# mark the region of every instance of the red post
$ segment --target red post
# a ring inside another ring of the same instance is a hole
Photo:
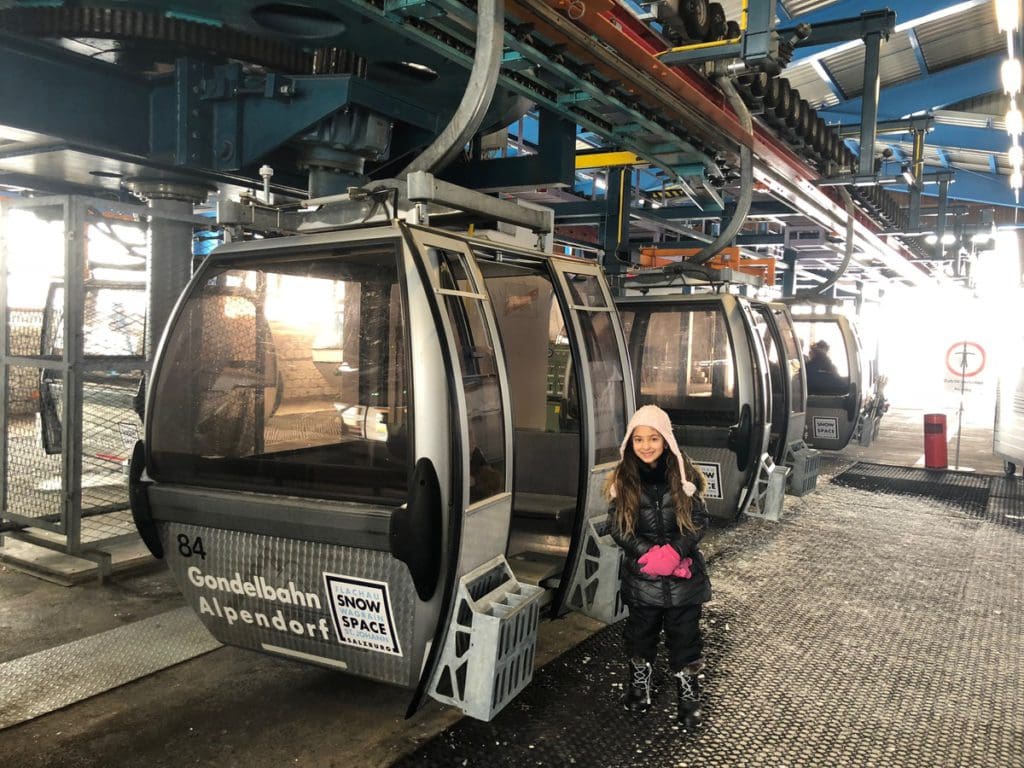
[[[924,447],[925,467],[932,469],[944,469],[948,467],[948,447],[946,433],[946,414],[924,414]]]

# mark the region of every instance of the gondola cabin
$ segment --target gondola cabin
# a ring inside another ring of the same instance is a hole
[[[697,295],[655,295],[620,298],[618,303],[629,350],[637,405],[655,404],[669,413],[679,444],[708,478],[707,505],[715,518],[733,520],[749,506],[765,485],[772,467],[767,452],[771,435],[769,370],[763,342],[757,331],[755,316],[747,299],[729,294],[705,294]]]
[[[218,640],[404,687],[412,691],[411,713],[427,693],[481,719],[491,719],[532,677],[537,615],[544,603],[555,616],[572,608],[600,614],[615,597],[613,578],[599,585],[584,551],[587,537],[607,507],[600,491],[633,404],[619,319],[599,265],[394,221],[380,226],[235,243],[218,248],[193,278],[168,327],[154,366],[144,446],[138,445],[132,467],[133,512],[147,544],[164,556],[185,596]]]
[[[793,320],[804,351],[807,376],[807,410],[805,438],[808,444],[820,449],[841,450],[860,434],[862,422],[870,410],[874,393],[874,382],[854,325],[848,317],[836,314],[820,315],[793,314]],[[877,429],[877,422],[869,427],[872,433]]]

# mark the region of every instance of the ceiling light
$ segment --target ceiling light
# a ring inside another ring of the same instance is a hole
[[[987,232],[978,232],[971,236],[971,242],[977,244],[983,244],[989,242],[992,238],[991,233]]]
[[[1014,144],[1009,149],[1007,154],[1010,165],[1015,169],[1020,170],[1024,162],[1024,150],[1020,145]]]
[[[949,233],[943,233],[941,240],[944,245],[949,245],[953,244],[956,240],[955,234]]]
[[[1024,187],[1024,178],[1020,170],[1015,170],[1010,176],[1009,182],[1012,189],[1018,190]]]
[[[1016,29],[1019,24],[1019,11],[1018,0],[995,0],[997,23],[998,29],[1002,32],[1010,32]]]
[[[1024,116],[1018,108],[1014,107],[1007,111],[1005,120],[1006,122],[1006,130],[1009,135],[1017,136],[1024,132]]]
[[[934,234],[929,234],[924,237],[926,243],[929,245],[935,245],[938,241],[938,237]]]
[[[1009,58],[1002,63],[1001,68],[1001,79],[1004,92],[1009,95],[1013,95],[1021,90],[1022,80],[1021,62],[1015,58]]]

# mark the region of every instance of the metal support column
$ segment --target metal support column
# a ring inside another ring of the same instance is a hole
[[[7,509],[7,444],[8,440],[7,411],[9,399],[8,383],[10,372],[10,366],[7,362],[7,358],[11,351],[9,342],[8,275],[7,227],[8,207],[6,199],[0,199],[0,549],[5,545],[2,524],[2,512]]]
[[[860,135],[859,175],[874,175],[873,161],[880,86],[880,76],[879,63],[882,32],[872,32],[864,36],[865,52],[864,75],[864,88],[862,96],[862,103]]]
[[[920,218],[924,168],[924,157],[925,129],[912,129],[913,142],[911,166],[913,182],[908,185],[909,192],[908,227],[909,231],[918,231],[920,227]]]
[[[191,277],[192,267],[193,205],[206,199],[209,189],[195,184],[139,179],[128,182],[132,191],[146,200],[152,215],[149,228],[150,258],[147,267],[150,298],[146,340],[146,358],[151,359],[177,301]]]
[[[783,274],[782,289],[782,293],[784,297],[791,297],[795,295],[796,289],[796,273],[797,251],[787,247],[783,252],[783,262],[787,268]]]
[[[84,355],[84,312],[85,294],[83,281],[77,277],[86,273],[87,236],[85,218],[85,207],[72,198],[65,198],[64,209],[65,244],[63,325],[64,341],[62,353],[64,369],[62,436],[62,444],[65,448],[61,453],[63,485],[62,523],[66,538],[66,553],[79,554],[81,549],[82,459],[82,366]]]
[[[603,249],[604,248],[603,266],[606,271],[613,274],[624,270],[624,262],[628,262],[629,222],[632,188],[631,184],[632,168],[627,166],[609,168],[605,202]],[[624,257],[619,254],[626,252]]]
[[[148,274],[150,292],[149,321],[147,331],[147,358],[151,358],[162,335],[174,306],[191,276],[192,264],[192,242],[193,228],[190,224],[155,216],[151,219],[149,232],[151,252]],[[149,200],[149,206],[153,213],[191,215],[193,202],[158,198]]]
[[[946,220],[948,204],[948,193],[949,179],[943,179],[938,182],[939,189],[937,211],[937,215],[935,233],[937,239],[934,246],[935,250],[935,258],[941,261],[944,257],[944,246],[943,239],[946,227]]]

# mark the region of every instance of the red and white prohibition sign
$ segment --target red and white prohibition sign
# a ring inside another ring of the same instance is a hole
[[[946,366],[948,371],[955,376],[959,377],[970,378],[977,376],[983,371],[986,361],[986,352],[980,344],[968,341],[960,341],[950,346],[946,354]]]

